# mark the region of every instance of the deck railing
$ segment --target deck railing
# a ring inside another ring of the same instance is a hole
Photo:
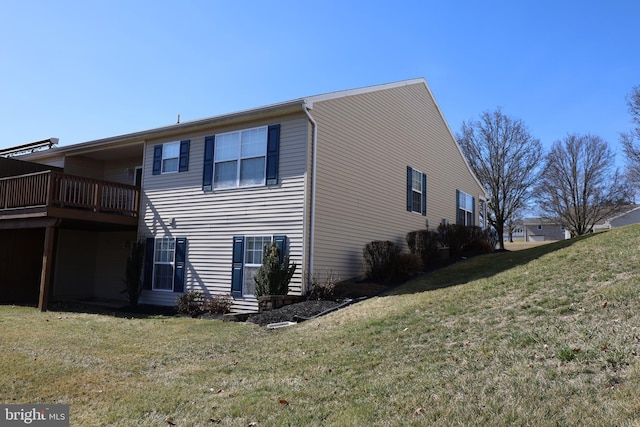
[[[0,178],[0,212],[8,213],[12,211],[37,208],[56,207],[81,209],[95,212],[115,214],[129,216],[138,216],[139,206],[139,187],[70,175],[52,171],[40,172],[5,178]]]

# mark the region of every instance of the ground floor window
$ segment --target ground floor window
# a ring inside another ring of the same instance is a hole
[[[461,225],[474,226],[475,224],[475,202],[474,197],[468,194],[461,191],[457,191],[458,200],[457,201],[458,212],[457,213],[457,224]]]
[[[143,289],[171,292],[184,292],[185,270],[187,247],[187,239],[184,237],[176,237],[168,236],[166,237],[150,237],[146,239],[144,257],[144,272]]]
[[[288,251],[287,236],[283,235],[261,235],[245,236],[242,235],[233,237],[232,261],[232,274],[231,293],[234,298],[252,297],[255,296],[255,282],[254,278],[262,263],[263,256],[265,249],[270,247],[273,241],[278,248],[280,256],[280,263],[284,262],[284,258]]]
[[[173,291],[174,283],[175,255],[175,238],[171,237],[155,238],[154,257],[153,290],[164,290]]]
[[[245,241],[244,267],[243,296],[251,296],[255,295],[255,282],[254,278],[256,273],[262,264],[262,260],[265,248],[271,247],[272,236],[246,236]]]

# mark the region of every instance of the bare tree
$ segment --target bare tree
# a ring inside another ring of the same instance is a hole
[[[515,214],[506,222],[505,227],[508,237],[508,241],[513,244],[513,236],[518,230],[522,230],[524,225],[524,221],[521,214],[519,212]]]
[[[525,206],[538,175],[537,171],[543,157],[541,142],[532,136],[522,121],[503,114],[499,107],[495,111],[482,113],[478,121],[463,122],[460,133],[456,137],[472,169],[488,193],[487,214],[488,223],[495,229],[498,234],[500,249],[504,249],[504,234],[506,225]]]
[[[558,220],[573,236],[586,234],[593,231],[593,226],[598,222],[616,213],[630,198],[631,192],[627,182],[615,166],[615,157],[607,142],[598,136],[573,134],[555,142],[545,158],[545,164],[537,193],[540,208],[549,217]]]
[[[640,86],[635,86],[626,98],[628,109],[632,119],[632,123],[636,126],[628,133],[622,133],[620,141],[623,147],[627,162],[627,175],[629,179],[636,187],[640,187],[640,99]]]

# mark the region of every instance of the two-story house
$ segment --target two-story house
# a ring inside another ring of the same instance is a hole
[[[0,297],[12,294],[10,287],[19,286],[29,290],[18,294],[38,297],[43,310],[49,299],[90,298],[122,298],[125,262],[130,242],[146,238],[147,245],[142,304],[174,305],[177,296],[191,289],[214,295],[231,294],[235,311],[256,310],[253,277],[261,262],[263,246],[275,240],[298,266],[290,287],[291,294],[306,294],[314,276],[321,277],[329,271],[344,280],[363,274],[362,248],[371,240],[391,240],[402,246],[407,231],[436,227],[443,221],[477,225],[479,209],[486,195],[463,155],[423,78],[399,82],[308,97],[223,115],[22,155],[17,159],[48,166],[44,171],[0,178],[0,237],[4,243],[0,251],[0,274],[21,266],[13,246],[30,253],[31,265],[42,264],[37,280],[0,284]],[[31,206],[25,199],[3,204],[2,188],[20,192],[40,191],[46,193]]]

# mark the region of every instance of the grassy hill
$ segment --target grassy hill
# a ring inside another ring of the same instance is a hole
[[[0,403],[68,403],[71,408],[71,425],[166,425],[167,416],[174,425],[300,426],[323,425],[635,425],[640,418],[640,274],[638,270],[640,227],[632,226],[582,238],[471,259],[417,279],[387,295],[356,304],[324,317],[281,330],[267,330],[254,325],[169,317],[125,318],[103,314],[52,312],[40,313],[31,308],[0,306]]]

